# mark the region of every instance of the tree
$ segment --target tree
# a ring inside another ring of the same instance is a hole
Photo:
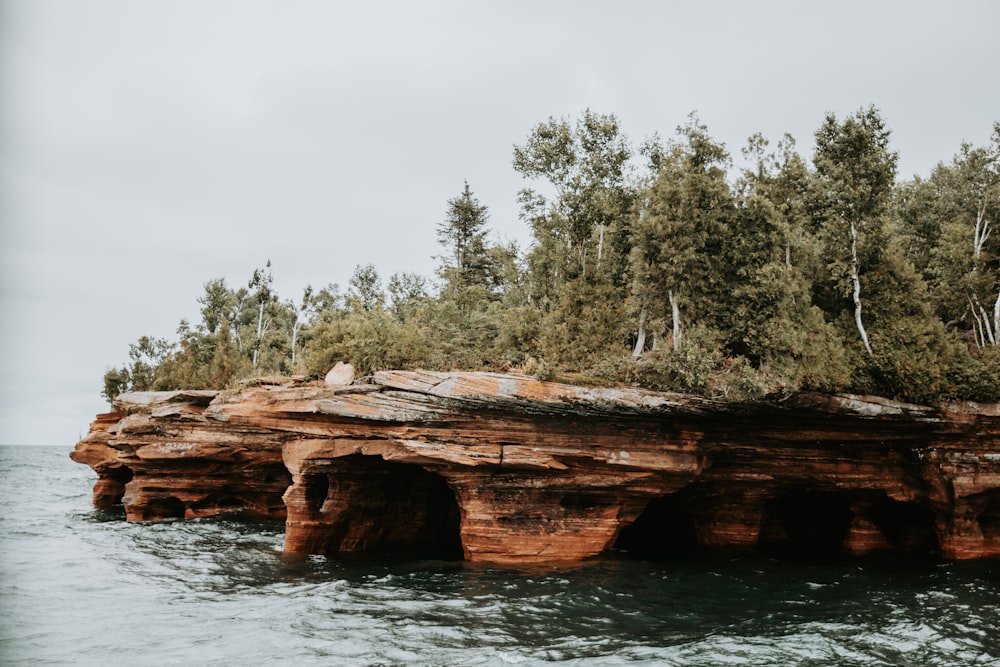
[[[443,261],[439,273],[445,282],[443,295],[457,304],[460,316],[464,319],[468,317],[469,309],[479,302],[489,298],[493,272],[489,250],[486,240],[488,215],[487,208],[474,197],[466,181],[463,192],[449,201],[445,220],[437,227],[438,241],[448,252]]]
[[[952,225],[954,236],[970,237],[971,247],[964,264],[968,269],[963,279],[975,340],[979,347],[1000,345],[1000,255],[995,249],[999,247],[993,236],[996,221],[1000,211],[1000,123],[996,123],[993,130],[992,145],[984,148],[976,148],[965,142],[953,162],[953,187],[959,211]]]
[[[617,284],[624,284],[628,253],[628,211],[634,199],[634,189],[629,182],[629,162],[632,156],[632,149],[615,116],[598,114],[587,109],[573,127],[566,119],[550,119],[534,128],[525,144],[514,148],[514,169],[527,179],[545,179],[556,192],[552,201],[532,189],[523,189],[519,196],[522,206],[522,216],[532,227],[535,238],[535,264],[543,265],[562,282],[591,271],[608,274]],[[555,299],[556,294],[550,291],[544,296]]]
[[[302,298],[297,308],[294,303],[290,302],[285,306],[293,313],[291,336],[291,367],[294,371],[296,364],[296,357],[298,345],[298,334],[303,325],[307,323],[315,313],[316,303],[314,299],[313,289],[311,285],[307,285],[304,289]]]
[[[226,319],[232,321],[236,302],[235,294],[227,286],[224,278],[217,278],[204,283],[204,294],[196,300],[202,306],[200,310],[202,317],[202,323],[206,331],[210,334],[215,334],[222,321]]]
[[[101,394],[111,405],[117,397],[128,390],[129,378],[127,370],[125,367],[117,369],[110,369],[105,372],[103,379],[103,388]]]
[[[390,305],[393,314],[400,323],[406,323],[418,307],[429,298],[426,279],[418,274],[407,272],[393,274],[390,278],[388,286]]]
[[[157,371],[170,352],[173,346],[165,339],[142,336],[129,346],[129,355],[131,362],[128,368],[129,386],[129,391],[148,391],[156,388]]]
[[[744,200],[748,201],[754,198],[768,202],[773,210],[780,233],[785,265],[792,268],[793,264],[803,265],[805,257],[794,261],[794,250],[809,256],[814,255],[807,230],[808,212],[807,204],[811,175],[806,164],[796,150],[794,137],[786,133],[778,143],[776,152],[765,153],[769,142],[760,133],[752,135],[743,151],[744,157],[752,162],[751,169],[745,170],[740,184]]]
[[[630,267],[634,277],[633,298],[641,304],[639,318],[639,338],[643,339],[647,310],[671,323],[673,350],[680,351],[682,344],[686,320],[710,322],[722,282],[717,261],[724,246],[734,211],[732,194],[726,179],[726,167],[729,157],[724,146],[711,140],[704,125],[692,114],[689,123],[678,128],[678,138],[665,148],[655,148],[650,152],[656,172],[641,194],[638,219],[633,223],[633,244]],[[637,344],[635,353],[642,353]]]
[[[864,323],[862,291],[862,247],[869,243],[877,253],[882,221],[892,194],[896,172],[897,154],[889,149],[890,133],[876,108],[870,107],[858,111],[840,123],[831,112],[816,133],[816,147],[814,162],[819,179],[819,195],[825,219],[829,253],[837,265],[834,273],[840,273],[840,267],[845,267],[854,308],[854,322],[868,356],[874,355]]]
[[[147,391],[166,388],[159,383],[162,366],[175,347],[168,340],[144,335],[129,345],[129,363],[117,369],[111,369],[105,372],[102,394],[110,403],[120,394],[129,391]]]
[[[909,254],[929,286],[936,313],[949,328],[960,328],[967,331],[977,348],[1000,344],[997,332],[1000,321],[1000,276],[998,270],[1000,241],[993,234],[995,222],[1000,212],[1000,124],[994,127],[993,145],[983,148],[964,143],[949,164],[939,163],[927,180],[917,178],[899,187],[897,213],[904,232],[909,239]]]
[[[372,264],[359,265],[355,266],[355,270],[349,281],[348,301],[352,308],[367,313],[383,310],[385,297],[382,287],[381,279]]]
[[[272,320],[266,317],[268,306],[278,301],[273,289],[273,280],[270,260],[267,260],[265,267],[261,269],[256,269],[248,283],[251,299],[256,308],[257,318],[256,333],[252,350],[252,367],[257,370],[260,359],[260,354],[272,325]]]

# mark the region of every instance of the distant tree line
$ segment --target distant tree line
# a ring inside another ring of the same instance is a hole
[[[829,113],[818,130],[812,160],[802,158],[788,134],[774,145],[757,133],[742,151],[746,167],[736,171],[730,154],[693,114],[668,141],[655,136],[636,148],[623,133],[616,117],[585,111],[577,120],[551,118],[532,129],[523,145],[514,146],[513,167],[532,185],[518,193],[522,218],[532,230],[528,249],[490,240],[489,214],[467,184],[446,206],[436,235],[443,248],[436,279],[400,272],[384,280],[371,265],[358,265],[347,286],[306,287],[299,301],[283,300],[274,292],[270,263],[254,272],[244,287],[232,288],[219,278],[205,283],[199,323],[181,322],[174,342],[144,336],[130,346],[128,364],[105,373],[103,395],[109,399],[126,390],[228,387],[249,376],[302,374],[319,377],[338,360],[349,361],[364,374],[390,368],[509,370],[581,383],[625,383],[736,400],[778,399],[801,390],[871,393],[913,401],[1000,400],[1000,234],[994,234],[1000,212],[1000,122],[987,146],[962,145],[951,161],[939,163],[929,177],[899,182],[889,129],[876,108],[864,108],[841,120]]]

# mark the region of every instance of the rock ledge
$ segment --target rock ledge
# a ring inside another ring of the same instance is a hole
[[[695,397],[629,388],[579,387],[502,374],[386,371],[354,384],[306,382],[299,378],[264,378],[234,391],[135,392],[118,397],[111,413],[99,415],[70,456],[98,472],[93,501],[98,508],[123,503],[128,521],[190,519],[234,511],[285,521],[287,552],[324,554],[377,553],[512,563],[578,560],[614,550],[642,557],[660,557],[700,547],[738,546],[806,556],[893,554],[961,559],[1000,556],[1000,405],[963,403],[934,408],[863,396],[800,395],[782,404],[727,404]]]

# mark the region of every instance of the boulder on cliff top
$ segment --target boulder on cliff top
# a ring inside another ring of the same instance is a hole
[[[338,362],[325,376],[325,383],[330,386],[343,386],[350,385],[354,380],[355,374],[355,370],[352,364],[342,362]]]

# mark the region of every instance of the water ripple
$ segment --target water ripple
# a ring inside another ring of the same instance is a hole
[[[283,556],[281,525],[249,524],[229,518],[143,524],[125,524],[120,511],[88,510],[92,473],[68,460],[63,449],[0,448],[0,664],[227,665],[275,663],[301,665],[785,665],[999,665],[1000,566],[997,562],[933,564],[870,563],[817,565],[725,559],[668,565],[604,560],[569,570],[538,567],[523,571],[458,563],[339,562],[319,557]]]

